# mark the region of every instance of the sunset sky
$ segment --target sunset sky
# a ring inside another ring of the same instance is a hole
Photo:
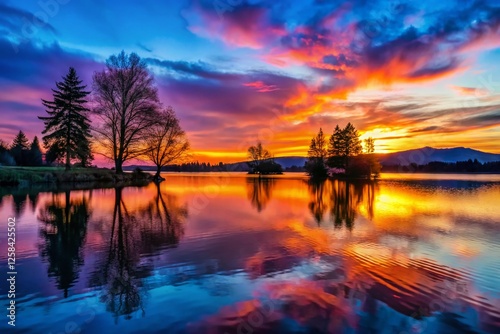
[[[389,152],[426,146],[441,147],[464,146],[500,154],[500,3],[496,1],[406,1],[358,0],[352,1],[300,0],[229,0],[127,1],[67,0],[0,1],[0,138],[9,143],[20,129],[26,132],[30,140],[36,135],[40,137],[44,125],[37,117],[45,114],[40,98],[50,98],[55,84],[73,66],[90,89],[93,71],[104,69],[104,59],[121,51],[138,53],[148,64],[156,79],[162,102],[175,108],[191,143],[193,158],[202,161],[238,161],[245,158],[247,147],[260,139],[275,156],[306,155],[310,139],[321,127],[329,134],[337,124],[353,123],[364,137],[376,137],[376,152]]]

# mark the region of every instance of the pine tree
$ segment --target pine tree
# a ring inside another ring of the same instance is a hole
[[[75,69],[71,67],[68,74],[64,77],[62,82],[56,82],[57,89],[53,89],[53,101],[42,100],[43,105],[47,108],[46,112],[50,116],[38,118],[44,121],[45,127],[43,134],[47,134],[43,137],[44,146],[50,154],[50,160],[54,161],[61,160],[64,156],[66,171],[70,168],[72,159],[76,159],[84,165],[88,165],[92,159],[92,155],[90,149],[90,121],[86,113],[90,110],[84,106],[87,102],[86,97],[90,92],[85,91],[86,86],[81,84],[82,82],[77,75]]]
[[[308,152],[308,159],[305,165],[305,168],[310,176],[317,178],[322,178],[327,176],[327,170],[325,166],[325,160],[327,156],[327,149],[326,140],[321,127],[317,135],[311,139],[311,143]]]
[[[358,132],[352,124],[349,122],[343,130],[337,125],[330,139],[329,146],[329,165],[332,167],[337,167],[344,168],[347,172],[349,168],[349,157],[356,156],[362,153],[362,147]]]
[[[43,165],[42,154],[37,136],[35,136],[31,144],[30,150],[29,153],[29,160],[28,164],[31,166],[39,166]]]
[[[27,163],[29,151],[29,142],[26,136],[23,131],[19,131],[18,135],[14,139],[10,150],[11,154],[15,161],[17,166],[25,166]]]
[[[15,165],[15,161],[12,156],[8,146],[4,141],[0,139],[0,166],[10,166]]]

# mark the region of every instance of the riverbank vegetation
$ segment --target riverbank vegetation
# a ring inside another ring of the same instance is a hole
[[[0,172],[0,182],[9,183],[36,182],[70,182],[89,179],[98,180],[103,177],[117,180],[130,179],[130,175],[117,177],[110,174],[124,175],[123,164],[133,160],[152,162],[157,168],[155,181],[161,181],[159,174],[162,168],[168,164],[183,162],[189,149],[189,142],[172,107],[164,107],[159,98],[154,79],[145,62],[136,53],[128,54],[123,52],[112,56],[106,62],[106,68],[95,73],[93,77],[92,90],[88,90],[74,68],[70,67],[68,72],[60,82],[56,82],[51,99],[41,101],[46,111],[46,115],[37,117],[44,122],[43,138],[44,154],[43,154],[36,136],[31,143],[21,130],[10,146],[0,140],[0,166],[35,167],[63,167],[67,173],[63,173],[58,169],[9,169],[4,167]],[[96,154],[102,156],[113,162],[114,170],[90,168]]]
[[[139,168],[130,173],[117,174],[112,170],[104,168],[87,168],[79,167],[69,170],[65,170],[65,167],[14,167],[2,166],[0,169],[0,186],[29,186],[37,184],[53,185],[66,184],[88,183],[122,185],[133,185],[137,183],[148,183],[154,179],[151,174],[142,172]]]
[[[414,173],[500,173],[500,161],[480,163],[477,159],[468,159],[467,161],[445,162],[436,161],[423,164],[412,163],[408,165],[384,165],[383,170],[387,172]]]

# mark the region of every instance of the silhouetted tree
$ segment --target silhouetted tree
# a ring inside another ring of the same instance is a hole
[[[28,163],[29,151],[29,143],[28,139],[23,131],[19,131],[13,142],[11,146],[10,152],[15,161],[18,166],[24,166]]]
[[[29,165],[32,166],[39,166],[43,165],[42,154],[37,136],[35,136],[31,144],[29,154]]]
[[[87,116],[89,110],[85,105],[87,102],[86,97],[91,93],[84,90],[86,87],[79,78],[74,68],[70,67],[68,74],[64,77],[62,82],[56,82],[56,89],[53,89],[53,101],[42,100],[43,105],[47,108],[46,111],[49,116],[38,118],[44,121],[45,128],[41,133],[46,135],[43,137],[44,147],[50,152],[51,156],[50,160],[54,161],[64,157],[66,170],[70,169],[72,160],[77,159],[84,165],[88,164],[92,159],[92,155],[90,149],[90,121]]]
[[[262,175],[263,174],[282,174],[282,168],[279,164],[274,161],[271,154],[268,150],[264,148],[261,142],[258,142],[257,144],[249,147],[247,152],[249,160],[247,163],[250,168],[250,173]]]
[[[59,152],[61,152],[61,150],[57,147],[55,145],[46,150],[45,159],[46,164],[50,165],[56,162],[59,163],[61,163],[63,158]]]
[[[358,161],[358,165],[362,165],[362,170],[359,171],[358,174],[371,176],[373,175],[378,176],[381,170],[381,165],[377,158],[374,156],[375,144],[374,138],[370,137],[364,140],[365,145],[364,154],[359,157]]]
[[[327,177],[327,172],[325,164],[327,156],[327,148],[326,139],[323,132],[322,128],[321,128],[316,136],[312,138],[308,152],[308,159],[306,163],[305,167],[309,175],[318,178]]]
[[[362,153],[362,147],[358,132],[352,124],[348,123],[346,127],[342,129],[337,125],[334,132],[330,138],[328,152],[329,156],[329,160],[328,162],[331,167],[343,168],[349,174],[349,161],[350,157],[358,155]]]
[[[4,165],[9,166],[15,165],[15,161],[10,152],[9,149],[8,145],[2,140],[0,138],[0,165]]]
[[[368,138],[364,140],[365,150],[364,150],[366,154],[370,154],[374,153],[375,149],[375,143],[373,138],[371,137]]]
[[[157,116],[157,121],[146,130],[146,140],[147,148],[146,157],[156,165],[157,169],[155,177],[155,180],[161,180],[160,175],[161,169],[168,164],[182,160],[185,156],[190,147],[185,133],[180,126],[178,118],[177,118],[173,109],[170,107],[159,112]]]
[[[147,148],[144,142],[146,131],[158,121],[156,112],[159,102],[157,90],[154,86],[154,79],[147,69],[146,63],[135,53],[128,55],[123,52],[112,56],[106,61],[106,70],[95,73],[93,77],[94,97],[96,105],[93,111],[97,115],[101,122],[95,129],[97,133],[97,139],[103,150],[101,154],[114,161],[116,173],[123,173],[123,163],[131,159],[137,158],[146,153]]]
[[[248,157],[250,160],[247,164],[252,168],[258,168],[259,164],[264,161],[271,158],[271,154],[268,150],[264,148],[261,142],[258,142],[257,145],[250,146],[248,149]]]

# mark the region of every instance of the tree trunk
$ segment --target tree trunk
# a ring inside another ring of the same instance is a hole
[[[66,156],[65,169],[66,171],[70,169],[70,143],[71,137],[70,139],[71,131],[71,111],[69,111],[67,116],[68,118],[68,122],[66,142]],[[71,101],[70,99],[70,103],[71,105]]]
[[[155,175],[154,176],[154,181],[158,183],[159,182],[163,181],[165,179],[160,176],[162,166],[157,166],[157,170]]]
[[[155,175],[154,178],[155,180],[159,180],[160,176],[161,168],[161,166],[157,166],[157,170]]]
[[[116,174],[123,174],[122,162],[121,159],[117,159],[116,161],[115,159],[115,170]]]
[[[66,151],[66,155],[65,170],[70,170],[70,157],[69,146]]]

